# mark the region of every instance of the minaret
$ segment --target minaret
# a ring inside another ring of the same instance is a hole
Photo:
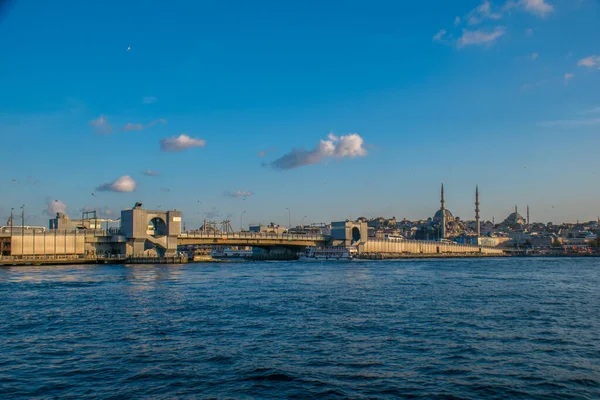
[[[477,235],[479,238],[480,234],[480,213],[479,204],[480,206],[479,200],[478,185],[476,185],[475,204],[475,213],[476,225]]]
[[[518,214],[517,207],[517,205],[515,205],[515,214]]]
[[[530,220],[529,205],[527,205],[527,212],[526,219],[527,217],[527,222],[526,222],[528,226],[530,224]]]
[[[442,182],[441,187],[441,207],[442,217],[441,230],[440,235],[442,239],[446,237],[446,219],[445,208],[444,191],[444,187]]]

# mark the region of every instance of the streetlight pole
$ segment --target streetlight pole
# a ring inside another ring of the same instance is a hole
[[[240,218],[240,232],[243,232],[243,224],[242,220],[243,216],[246,212],[246,210],[245,210],[241,213]]]
[[[21,242],[22,246],[22,250],[21,255],[23,258],[24,254],[24,213],[25,207],[24,203],[21,207],[22,211],[22,216],[21,214],[22,219],[21,234],[22,238]]]
[[[291,211],[290,209],[286,207],[285,209],[288,211],[288,232],[291,228]]]

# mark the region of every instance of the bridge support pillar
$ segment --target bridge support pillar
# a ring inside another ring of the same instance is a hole
[[[121,210],[121,231],[127,240],[126,253],[127,256],[133,256],[144,255],[147,248],[154,247],[158,256],[165,256],[169,257],[177,255],[177,244],[178,236],[181,232],[181,212],[176,210],[170,211],[148,210],[142,209],[142,203],[136,203],[133,209]]]

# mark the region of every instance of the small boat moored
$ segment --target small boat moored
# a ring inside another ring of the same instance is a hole
[[[302,261],[348,261],[356,258],[358,254],[358,250],[354,247],[331,246],[329,247],[308,247],[305,252],[299,254],[299,259]]]

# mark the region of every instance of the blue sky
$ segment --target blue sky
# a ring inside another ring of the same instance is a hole
[[[600,4],[593,0],[462,1],[427,2],[357,1],[333,2],[168,2],[61,2],[12,2],[0,20],[0,217],[25,204],[29,223],[46,223],[48,206],[58,199],[73,218],[84,208],[110,209],[113,214],[141,200],[147,208],[182,209],[188,227],[197,227],[204,211],[218,219],[230,217],[237,228],[242,210],[245,224],[272,221],[287,225],[287,207],[292,210],[292,223],[330,221],[367,215],[416,219],[431,216],[439,206],[439,184],[445,182],[448,209],[465,219],[473,218],[474,185],[479,183],[483,218],[501,220],[518,204],[523,211],[529,203],[533,221],[594,220],[600,213],[600,156]],[[160,176],[145,176],[147,169]]]

